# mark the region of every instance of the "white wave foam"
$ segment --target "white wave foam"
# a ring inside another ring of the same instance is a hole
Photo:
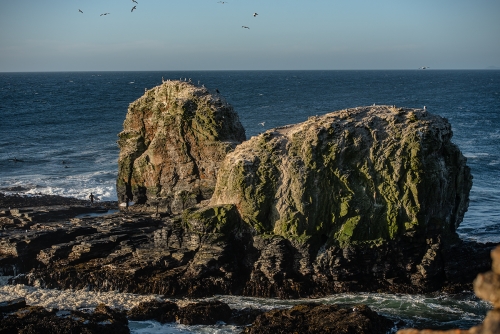
[[[8,194],[21,194],[36,195],[40,194],[47,195],[56,195],[81,199],[88,199],[90,192],[97,196],[100,200],[109,201],[117,201],[115,177],[110,177],[105,173],[108,177],[99,177],[102,173],[94,173],[92,177],[78,176],[74,176],[63,178],[54,179],[40,178],[33,177],[30,181],[17,179],[5,179],[0,181],[0,187],[2,191]],[[15,189],[10,191],[7,189]]]
[[[488,153],[478,153],[464,152],[463,154],[466,158],[470,159],[474,159],[479,158],[490,156],[490,154]]]
[[[154,299],[160,299],[160,295],[138,295],[129,293],[111,292],[100,292],[81,290],[66,290],[44,289],[19,284],[17,285],[5,285],[0,287],[0,301],[8,301],[16,298],[25,297],[27,305],[40,306],[50,309],[54,308],[70,310],[74,310],[86,308],[95,308],[99,303],[103,303],[113,308],[123,309],[127,310],[132,308],[145,301],[150,301]],[[2,277],[1,281],[5,283],[6,278]]]

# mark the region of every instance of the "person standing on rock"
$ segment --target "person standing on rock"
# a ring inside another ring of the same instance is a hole
[[[93,204],[95,196],[94,196],[92,192],[91,192],[89,196],[89,197],[91,204]]]

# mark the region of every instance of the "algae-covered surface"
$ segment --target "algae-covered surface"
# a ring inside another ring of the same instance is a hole
[[[235,203],[244,221],[263,233],[270,233],[304,241],[316,236],[340,244],[389,240],[405,234],[425,234],[430,231],[447,234],[454,232],[467,208],[472,179],[464,157],[451,141],[452,133],[447,120],[418,109],[406,109],[389,106],[373,106],[344,110],[313,118],[303,123],[270,130],[243,143],[227,156],[220,170],[212,204]]]

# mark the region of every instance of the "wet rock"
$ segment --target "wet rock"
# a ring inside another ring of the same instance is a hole
[[[47,310],[41,307],[37,307],[27,306],[19,309],[14,312],[3,312],[3,316],[0,320],[0,333],[94,333],[130,333],[128,326],[128,321],[124,313],[110,308],[104,305],[100,305],[91,313],[76,311],[71,311]]]
[[[409,329],[405,329],[398,331],[398,334],[493,334],[500,333],[500,276],[496,271],[498,267],[498,263],[500,254],[500,246],[498,246],[493,250],[491,252],[491,257],[493,261],[492,268],[494,270],[478,275],[474,282],[474,291],[476,296],[493,304],[494,309],[488,312],[483,322],[479,325],[466,330],[460,330],[460,329],[444,331]]]
[[[204,302],[201,302],[190,304],[180,309],[177,315],[177,322],[186,325],[213,325],[220,321],[228,323],[231,318],[232,311],[227,304],[219,301],[208,301]]]
[[[347,306],[331,305],[324,305],[311,303],[298,305],[286,310],[273,310],[258,316],[251,326],[244,329],[243,333],[253,334],[276,333],[305,333],[309,334],[338,333],[361,333],[365,334],[372,333],[387,333],[389,329],[394,326],[393,322],[371,310],[368,306],[364,305]]]
[[[241,309],[233,309],[232,312],[231,318],[229,321],[230,324],[238,326],[243,326],[252,324],[256,319],[257,317],[265,312],[264,310],[251,308],[245,308]]]
[[[176,319],[176,315],[179,309],[176,303],[171,302],[167,301],[160,301],[154,300],[149,302],[142,302],[137,306],[128,311],[127,315],[128,315],[129,320],[139,321],[150,320],[155,320],[161,323],[174,322]]]
[[[26,302],[25,298],[18,298],[8,301],[0,302],[0,312],[5,313],[15,311],[21,308],[27,307],[26,306]]]

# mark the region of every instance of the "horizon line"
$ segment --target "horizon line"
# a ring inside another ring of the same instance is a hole
[[[23,71],[0,71],[0,73],[69,73],[82,72],[80,73],[89,72],[247,72],[280,71],[330,71],[414,71],[479,71],[500,70],[500,67],[489,67],[487,68],[454,69],[425,68],[427,69],[416,68],[400,69],[275,69],[241,69],[209,70],[201,70],[197,69],[191,70],[45,70]]]

